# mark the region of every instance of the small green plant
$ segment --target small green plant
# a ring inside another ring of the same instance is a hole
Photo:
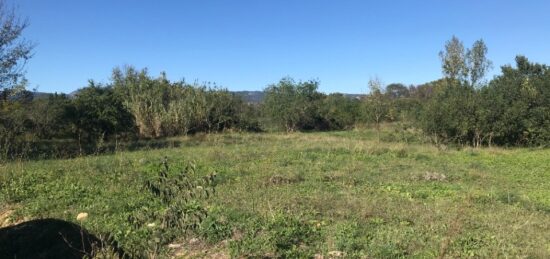
[[[214,192],[214,185],[215,173],[199,178],[196,177],[196,167],[192,162],[180,170],[177,169],[173,170],[169,167],[166,157],[161,165],[157,175],[145,182],[144,189],[150,193],[157,201],[160,207],[156,208],[145,208],[128,219],[137,231],[149,236],[146,249],[151,254],[159,254],[168,243],[178,236],[197,229],[208,214],[206,209],[200,202],[210,197]]]
[[[348,223],[338,224],[334,234],[335,241],[335,245],[338,250],[343,251],[351,255],[359,252],[365,248],[366,243],[364,239],[362,238],[360,226],[355,222],[350,222]]]
[[[242,236],[233,240],[230,244],[230,252],[232,257],[264,257],[287,258],[312,258],[317,249],[317,245],[321,239],[321,233],[320,228],[313,223],[308,221],[304,221],[301,217],[293,216],[282,212],[278,212],[270,216],[266,219],[255,219],[248,221],[243,230]]]
[[[211,211],[209,215],[203,220],[200,226],[197,231],[200,236],[211,244],[219,242],[230,237],[231,237],[233,230],[232,226],[229,221],[221,212],[217,211]]]

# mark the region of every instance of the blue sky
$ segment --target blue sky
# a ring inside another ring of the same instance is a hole
[[[165,70],[170,79],[203,82],[209,81],[232,90],[260,90],[286,76],[302,80],[319,79],[322,92],[360,93],[367,91],[367,80],[376,76],[386,83],[399,82],[407,84],[418,84],[441,78],[441,72],[438,54],[448,39],[456,34],[468,48],[476,39],[483,38],[489,49],[488,57],[495,63],[490,76],[500,72],[500,65],[513,64],[515,55],[522,54],[536,62],[550,63],[550,1],[419,1],[396,1],[260,0],[176,1],[94,0],[86,1],[64,0],[49,1],[37,0],[7,0],[16,7],[19,15],[28,17],[30,24],[24,37],[37,43],[35,54],[26,67],[29,87],[48,92],[70,92],[87,85],[88,78],[107,83],[114,67],[129,64],[138,68],[147,67],[153,76]]]

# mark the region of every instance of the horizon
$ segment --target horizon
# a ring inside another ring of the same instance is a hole
[[[493,68],[487,76],[487,80],[500,73],[500,66],[513,64],[516,55],[524,55],[533,62],[550,63],[550,52],[546,46],[550,36],[544,32],[550,30],[550,23],[544,19],[550,3],[538,0],[525,3],[502,1],[443,3],[438,1],[377,3],[353,1],[338,4],[327,1],[241,1],[228,3],[216,1],[159,2],[107,1],[80,2],[66,1],[47,2],[27,0],[7,0],[21,18],[28,18],[30,25],[23,33],[25,38],[38,44],[34,50],[35,55],[26,66],[29,89],[37,88],[39,92],[69,93],[86,86],[89,79],[102,83],[108,83],[113,67],[132,65],[139,69],[147,67],[153,77],[165,71],[172,82],[183,79],[189,82],[212,82],[231,91],[259,91],[287,76],[300,80],[316,79],[320,82],[319,91],[326,93],[337,92],[355,94],[366,93],[368,80],[377,76],[386,84],[418,85],[442,78],[438,52],[442,50],[446,41],[455,34],[468,49],[475,40],[483,39],[489,48],[488,58],[493,61]]]

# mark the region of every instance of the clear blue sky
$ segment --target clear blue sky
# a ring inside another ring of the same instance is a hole
[[[232,90],[260,90],[286,76],[304,80],[317,79],[321,82],[320,90],[324,92],[362,93],[366,91],[368,79],[377,75],[384,83],[401,82],[407,84],[418,84],[440,78],[441,72],[438,54],[446,41],[456,34],[468,48],[476,39],[483,38],[489,49],[489,57],[495,65],[491,75],[500,72],[500,65],[513,64],[515,55],[522,54],[537,62],[550,63],[550,1],[434,1],[375,1],[275,0],[221,1],[198,0],[192,1],[80,0],[7,0],[17,7],[19,15],[28,17],[31,25],[25,32],[25,37],[37,43],[34,58],[29,61],[26,74],[32,88],[38,86],[39,91],[54,92],[69,92],[85,86],[88,79],[108,83],[112,67],[130,64],[138,68],[147,67],[153,76],[165,70],[171,80],[210,81]]]

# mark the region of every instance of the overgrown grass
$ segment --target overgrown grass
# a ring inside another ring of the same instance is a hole
[[[184,243],[193,237],[198,238],[204,251],[184,256],[204,256],[213,251],[227,256],[310,257],[317,255],[344,255],[348,257],[396,258],[401,257],[519,257],[550,258],[550,149],[506,149],[494,148],[472,149],[442,149],[416,141],[399,142],[391,129],[385,129],[379,143],[376,132],[368,130],[321,133],[265,134],[231,133],[178,138],[182,144],[178,147],[63,160],[15,162],[0,166],[2,186],[0,205],[15,210],[11,220],[52,217],[73,221],[79,212],[88,212],[90,217],[81,224],[93,232],[111,234],[125,249],[141,249],[151,236],[148,229],[135,229],[127,219],[145,209],[153,210],[161,207],[142,187],[151,176],[150,166],[160,165],[165,155],[171,165],[184,165],[194,160],[199,177],[217,171],[216,194],[207,201],[208,216],[197,230],[174,241]],[[166,248],[160,254],[176,253]]]

